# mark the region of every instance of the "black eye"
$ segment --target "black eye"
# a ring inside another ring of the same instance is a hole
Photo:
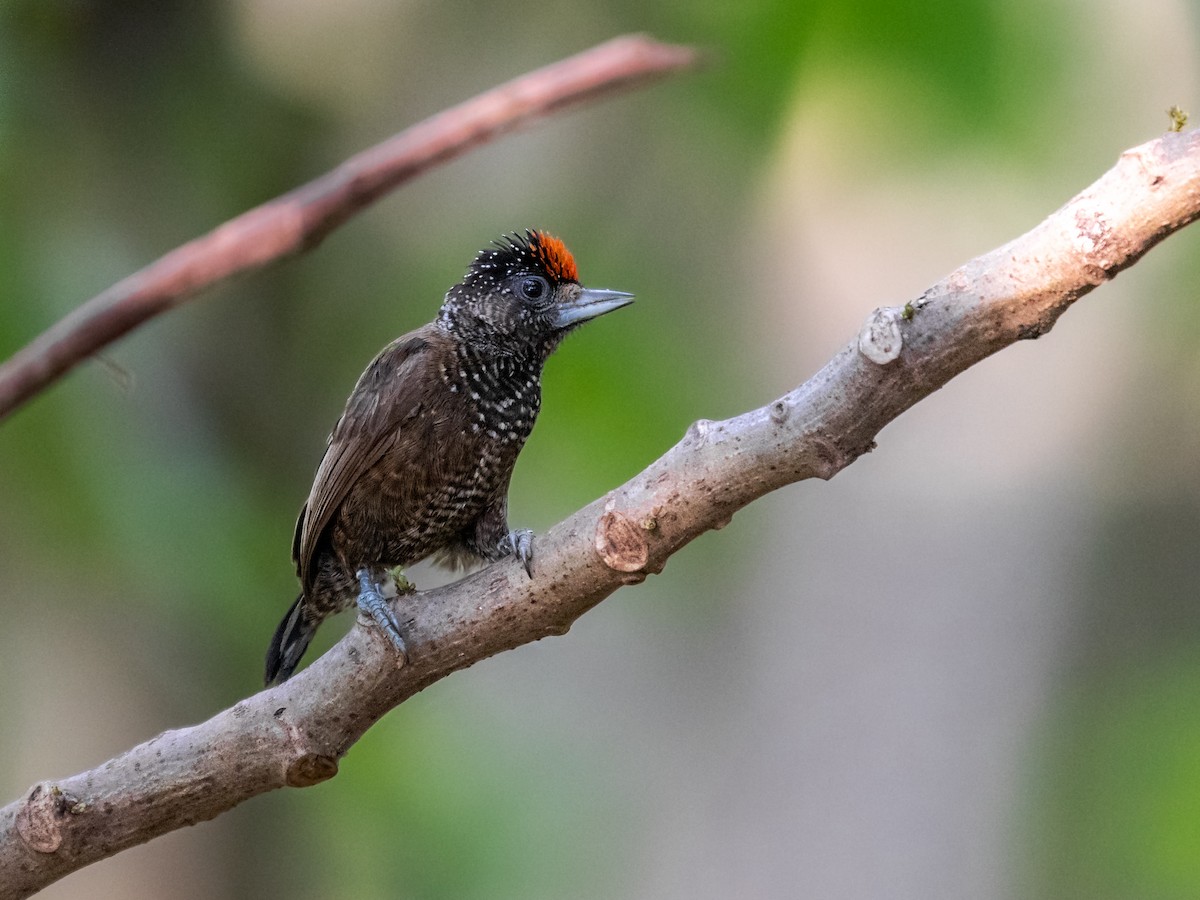
[[[522,298],[530,301],[534,301],[538,300],[544,296],[548,289],[548,285],[545,279],[537,276],[529,276],[521,279],[518,285],[518,291]]]

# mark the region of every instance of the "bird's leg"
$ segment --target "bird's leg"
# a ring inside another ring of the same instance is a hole
[[[361,588],[356,602],[360,610],[379,628],[394,647],[399,657],[399,665],[403,666],[407,661],[408,655],[406,646],[387,598],[383,594],[382,585],[372,577],[371,571],[363,567],[356,574]]]
[[[476,556],[492,562],[514,555],[522,564],[528,576],[532,578],[532,551],[533,531],[526,529],[509,530],[507,523],[507,508],[506,497],[502,495],[488,506],[477,521],[472,534],[467,537],[464,543],[467,550]]]
[[[505,556],[512,554],[521,562],[528,576],[532,579],[532,548],[533,532],[527,528],[509,531],[500,543],[500,552]]]

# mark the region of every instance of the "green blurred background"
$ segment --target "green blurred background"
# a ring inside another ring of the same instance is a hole
[[[638,304],[576,335],[548,365],[543,415],[513,478],[512,522],[541,530],[642,469],[699,417],[720,418],[770,401],[815,371],[878,305],[904,302],[962,262],[1023,232],[1101,174],[1122,150],[1165,131],[1171,103],[1200,114],[1200,13],[1184,0],[852,2],[492,4],[293,0],[0,0],[0,358],[81,302],[160,254],[425,116],[512,76],[629,30],[706,48],[708,68],[543,124],[431,173],[333,234],[316,252],[222,287],[131,335],[0,425],[0,787],[7,802],[36,781],[87,769],[163,729],[201,720],[258,688],[265,644],[296,589],[289,559],[292,526],[329,430],[362,366],[390,338],[427,321],[475,252],[505,230],[543,226],[568,241],[587,283],[636,291]],[[1182,232],[1071,312],[1050,336],[987,360],[883,432],[878,450],[828,484],[803,484],[767,498],[677,555],[663,576],[613,596],[561,638],[518,649],[444,681],[393,712],[350,751],[337,778],[311,790],[279,792],[70,876],[45,897],[529,898],[574,897],[1188,897],[1200,895],[1200,315],[1200,233]],[[322,650],[351,622],[348,615],[318,638]]]

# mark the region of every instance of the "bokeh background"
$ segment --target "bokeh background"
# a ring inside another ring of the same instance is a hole
[[[476,251],[499,233],[535,224],[566,238],[588,283],[636,291],[638,304],[575,335],[547,367],[543,416],[515,472],[512,521],[541,530],[642,469],[699,418],[721,418],[770,401],[816,371],[876,306],[904,302],[962,262],[1023,232],[1105,171],[1122,150],[1164,132],[1171,103],[1200,114],[1200,14],[1189,0],[990,0],[533,4],[291,0],[1,0],[0,5],[0,356],[6,356],[79,303],[160,254],[422,117],[512,76],[623,32],[641,30],[708,50],[708,68],[546,123],[431,173],[333,234],[317,251],[219,289],[131,335],[0,425],[0,785],[5,803],[37,781],[86,769],[164,729],[201,720],[258,688],[265,644],[296,589],[288,555],[293,521],[340,405],[365,362],[392,337],[425,322]],[[1132,897],[1175,898],[1200,895],[1200,232],[1184,231],[1082,302],[1043,340],[1011,348],[964,375],[881,433],[879,448],[829,483],[803,483],[766,498],[675,556],[663,575],[612,597],[562,636],[500,656],[438,684],[391,714],[350,751],[337,778],[310,790],[277,792],[66,878],[44,896],[106,898]],[[321,650],[351,621],[323,629]]]

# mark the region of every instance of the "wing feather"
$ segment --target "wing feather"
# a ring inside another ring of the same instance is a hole
[[[419,411],[426,381],[438,375],[428,363],[429,354],[441,336],[428,326],[393,342],[376,357],[360,377],[332,434],[325,454],[317,470],[311,492],[298,518],[293,544],[293,557],[305,594],[310,591],[317,573],[315,564],[318,550],[340,507],[356,482],[376,464],[396,442],[404,421]]]

